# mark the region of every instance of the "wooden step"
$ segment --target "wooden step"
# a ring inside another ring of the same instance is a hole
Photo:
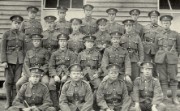
[[[41,5],[40,1],[24,1],[26,0],[22,1],[17,0],[15,1],[16,0],[12,1],[8,1],[8,5],[6,0],[2,1],[2,0],[0,2],[1,5],[5,5],[6,7],[6,5],[11,6],[26,6],[24,7],[33,6],[37,6]]]

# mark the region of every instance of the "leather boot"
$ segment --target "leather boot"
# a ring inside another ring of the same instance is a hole
[[[168,85],[162,84],[161,85],[161,86],[163,94],[163,98],[164,102],[165,100],[169,100],[169,98],[167,96]]]
[[[172,101],[175,105],[179,105],[180,104],[177,97],[177,86],[171,86],[172,96]]]
[[[55,90],[50,90],[50,97],[53,103],[53,106],[57,109],[55,110],[59,111],[60,107],[59,106],[59,98],[58,100],[59,96],[58,98],[58,92]]]
[[[12,88],[10,84],[7,84],[5,88],[6,92],[6,99],[5,110],[9,108],[12,104]]]
[[[16,87],[17,86],[13,85],[12,94],[12,100],[14,100],[17,94]]]

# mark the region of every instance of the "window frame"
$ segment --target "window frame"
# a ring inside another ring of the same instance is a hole
[[[163,14],[169,13],[172,14],[176,14],[180,13],[180,9],[172,9],[174,10],[168,9],[160,9],[160,0],[157,0],[157,6],[158,4],[157,8],[158,6],[158,11]]]
[[[46,0],[43,0],[43,10],[57,10],[55,6],[55,8],[47,8],[45,7],[46,3]],[[70,10],[71,12],[71,10],[75,11],[78,10],[82,10],[82,8],[72,8],[72,0],[70,0],[70,8],[67,9]],[[87,0],[83,0],[83,5],[85,5]],[[58,2],[59,0],[56,1]],[[59,5],[58,3],[57,6]]]

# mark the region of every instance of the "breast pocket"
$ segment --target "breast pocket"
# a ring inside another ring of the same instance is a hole
[[[118,55],[118,62],[120,63],[124,63],[125,59],[125,55]]]
[[[109,56],[110,63],[111,63],[115,62],[116,56],[112,54],[112,55]]]
[[[130,44],[130,47],[134,49],[138,49],[138,40],[131,40],[129,46]]]
[[[37,94],[35,98],[35,104],[42,104],[43,100],[42,94]]]
[[[173,45],[175,43],[176,39],[177,38],[168,38],[168,45]]]
[[[8,40],[7,45],[10,46],[15,46],[16,42],[16,37],[8,37],[7,40]]]
[[[66,92],[66,97],[67,95],[68,102],[73,102],[74,98],[73,97],[73,92]]]

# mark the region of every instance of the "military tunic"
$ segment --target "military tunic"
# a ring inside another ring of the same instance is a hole
[[[22,32],[25,33],[26,37],[25,38],[25,53],[33,47],[32,41],[30,37],[32,34],[41,34],[43,30],[42,27],[41,23],[37,20],[35,19],[29,19],[31,20],[23,21],[20,28],[21,33]]]
[[[59,76],[61,78],[65,75],[69,76],[67,75],[69,75],[68,68],[71,64],[75,63],[77,58],[76,54],[75,54],[71,51],[68,49],[64,50],[58,49],[57,51],[53,52],[50,59],[49,68],[49,74],[51,78],[50,77],[49,89],[52,90],[56,90],[55,81],[53,77],[55,76]]]
[[[105,110],[109,108],[115,111],[128,111],[129,109],[129,107],[131,103],[131,101],[128,95],[128,92],[125,84],[124,81],[117,79],[113,81],[114,80],[108,79],[106,81],[102,81],[97,91],[97,100],[98,106],[102,109],[100,110],[107,111]]]
[[[152,104],[153,105],[157,105],[161,103],[162,101],[163,94],[161,88],[160,84],[158,79],[152,77],[148,79],[144,79],[146,78],[142,76],[143,77],[138,77],[134,82],[133,95],[134,93],[134,101],[140,103],[140,107],[142,111],[151,111]]]
[[[32,106],[36,106],[40,111],[55,111],[55,108],[51,107],[52,105],[52,100],[51,102],[50,97],[48,87],[41,83],[38,83],[34,85],[31,83],[30,82],[23,84],[23,85],[19,91],[12,105],[14,105],[7,110],[10,111],[21,111],[19,110],[25,108],[29,107],[25,104],[25,100],[30,107]]]
[[[144,52],[142,43],[140,38],[138,34],[134,32],[132,32],[128,34],[127,33],[122,36],[121,39],[121,43],[120,43],[122,47],[126,48],[128,50],[130,58],[132,70],[131,69],[132,73],[131,77],[134,82],[135,78],[139,76],[139,65],[138,67],[137,62],[143,62],[144,58]]]
[[[63,33],[69,35],[70,33],[70,29],[71,25],[70,22],[69,22],[64,19],[60,19],[56,22],[55,23],[55,29],[58,30],[59,33]]]
[[[47,49],[50,55],[53,53],[51,52],[54,52],[58,49],[59,45],[58,43],[57,36],[59,33],[57,30],[49,31],[51,30],[47,30],[43,32],[42,35],[43,35],[42,42],[42,47],[46,49],[46,51]]]
[[[75,82],[71,80],[69,81],[67,81],[63,86],[61,93],[60,100],[59,98],[60,103],[60,107],[62,111],[91,111],[92,109],[93,100],[93,96],[91,88],[88,82],[87,82],[83,80],[77,81],[79,82]]]
[[[123,35],[125,32],[124,26],[121,25],[116,22],[112,22],[111,24],[108,20],[107,25],[107,29],[109,33],[111,33],[117,31],[121,32]]]
[[[156,35],[162,31],[162,29],[159,25],[155,24],[157,25],[151,24],[149,24],[145,26],[143,30],[142,43],[143,41],[144,51],[144,61],[154,61],[154,56],[156,52],[155,50],[156,48],[155,43],[155,39]]]
[[[85,35],[92,34],[96,33],[98,28],[97,29],[96,19],[95,19],[90,16],[91,17],[86,17],[82,19],[82,25],[80,29],[81,32]]]
[[[160,33],[156,35],[156,39],[155,43],[157,48],[157,51],[155,57],[155,62],[157,66],[157,72],[159,73],[160,81],[163,84],[167,84],[168,82],[168,75],[170,80],[170,85],[172,85],[172,86],[177,84],[176,76],[177,72],[178,56],[180,53],[180,37],[178,33],[174,31],[168,30],[164,30]],[[167,72],[168,70],[168,74]]]
[[[78,57],[78,61],[81,65],[83,69],[83,73],[85,77],[85,79],[86,79],[93,85],[94,89],[98,88],[98,87],[100,83],[100,79],[98,78],[94,78],[93,76],[94,74],[98,74],[100,76],[102,71],[100,67],[101,65],[102,56],[101,55],[99,51],[97,51],[94,47],[90,49],[86,49],[84,50],[80,53],[79,53]]]
[[[137,21],[133,24],[133,28],[135,32],[139,34],[140,37],[142,37],[143,33],[143,25],[139,24]]]
[[[77,54],[82,51],[85,47],[84,44],[83,39],[81,39],[85,36],[81,33],[79,32],[74,32],[68,36],[71,38],[68,40],[68,48],[73,51],[73,52]]]

